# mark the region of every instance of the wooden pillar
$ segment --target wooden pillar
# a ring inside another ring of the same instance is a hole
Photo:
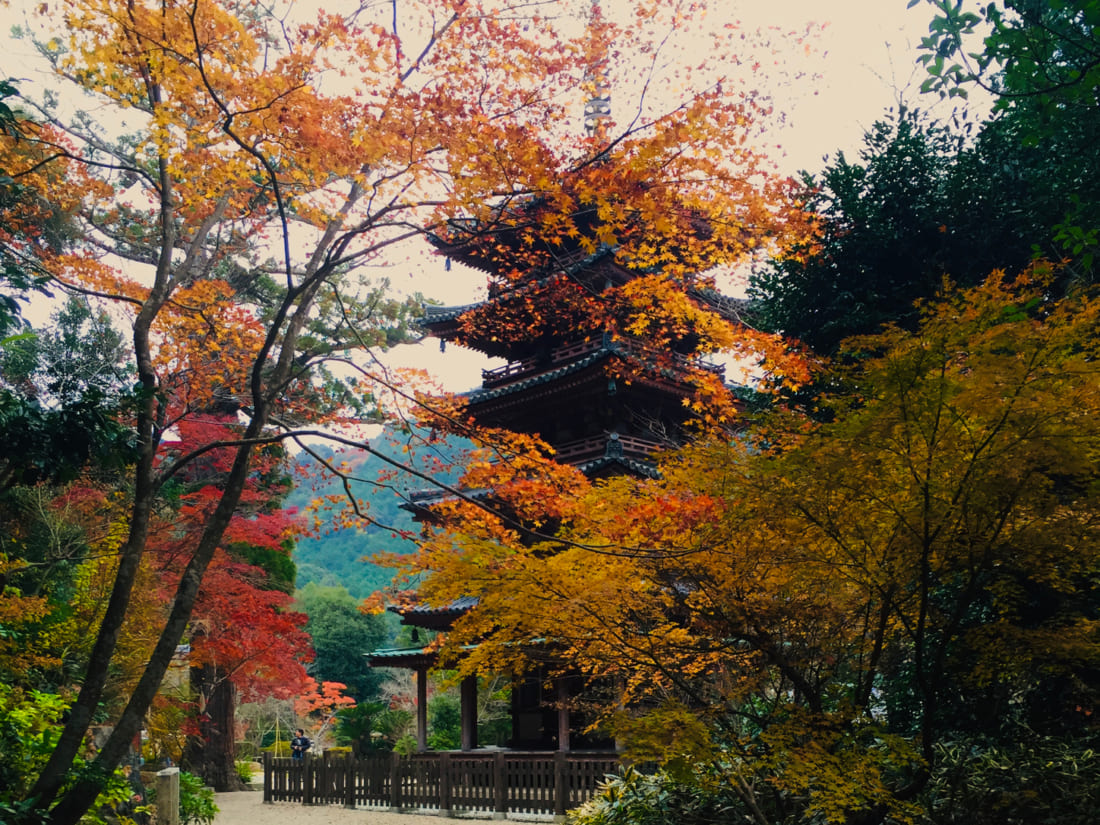
[[[568,685],[565,677],[559,676],[555,678],[556,686],[556,694],[558,729],[558,750],[565,752],[570,751],[570,722]]]
[[[505,752],[499,751],[494,754],[493,776],[494,804],[493,819],[506,819],[509,801],[508,796],[507,777],[505,757]]]
[[[439,806],[438,815],[442,818],[449,818],[451,814],[451,778],[452,774],[451,761],[451,754],[443,751],[439,756]]]
[[[417,691],[417,751],[423,752],[427,750],[427,729],[428,725],[427,704],[427,666],[417,667],[416,683]]]
[[[477,675],[472,675],[464,678],[461,684],[460,693],[461,706],[460,710],[461,720],[461,749],[465,751],[476,749],[478,745],[477,728],[478,724],[477,711]]]
[[[511,734],[507,745],[514,748],[519,736],[519,707],[522,684],[523,677],[512,671],[511,678],[510,703],[511,725]]]
[[[299,762],[302,773],[303,780],[303,796],[302,801],[304,805],[314,805],[314,775],[315,769],[313,763],[313,755],[307,752]]]
[[[345,754],[343,765],[345,773],[344,781],[345,783],[344,789],[345,793],[344,802],[345,807],[354,809],[356,806],[357,790],[357,781],[359,773],[359,760],[353,753]]]
[[[394,751],[392,757],[390,768],[390,811],[399,811],[401,806],[402,762],[402,757],[398,752]]]

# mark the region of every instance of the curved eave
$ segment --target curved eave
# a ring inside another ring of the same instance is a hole
[[[432,506],[440,502],[453,499],[453,494],[435,488],[409,491],[406,501],[400,504],[400,508],[414,514],[430,514]],[[478,489],[476,490],[463,490],[462,493],[465,498],[477,501],[484,501],[491,498],[491,491],[487,489]]]
[[[454,621],[476,606],[478,599],[472,596],[467,596],[455,600],[445,605],[435,606],[424,604],[419,604],[408,606],[390,606],[388,610],[400,616],[403,624],[433,630],[446,630],[450,628]]]
[[[740,323],[749,307],[749,299],[729,297],[712,289],[695,288],[688,291],[689,296],[713,311],[725,320]]]
[[[553,382],[557,380],[580,372],[616,354],[615,350],[605,347],[588,354],[572,362],[556,368],[494,388],[475,390],[467,394],[466,398],[471,407],[521,392],[525,392],[535,387]]]
[[[382,667],[408,669],[432,668],[438,659],[436,653],[423,648],[406,648],[404,649],[382,649],[366,654],[367,664],[371,667]]]
[[[575,465],[586,477],[591,478],[624,473],[647,478],[659,478],[660,474],[656,464],[627,457],[604,457],[579,463]]]

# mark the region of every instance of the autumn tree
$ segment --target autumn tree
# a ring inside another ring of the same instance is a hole
[[[39,18],[41,48],[57,74],[27,139],[3,138],[11,178],[33,183],[47,201],[71,204],[80,226],[78,248],[45,258],[42,271],[70,288],[91,293],[130,311],[137,396],[131,420],[138,447],[131,479],[132,503],[112,593],[67,723],[30,794],[56,825],[75,822],[94,796],[97,775],[116,764],[131,741],[187,628],[207,570],[241,507],[257,451],[354,414],[382,414],[403,395],[377,364],[352,355],[403,341],[412,307],[362,279],[363,269],[404,239],[462,214],[489,227],[513,214],[499,206],[534,194],[557,207],[539,217],[547,234],[569,233],[578,207],[601,212],[603,242],[618,243],[638,268],[655,261],[668,238],[683,260],[714,249],[727,261],[783,228],[785,189],[745,146],[746,133],[766,119],[769,107],[722,60],[753,41],[735,28],[710,30],[676,1],[647,4],[586,34],[561,4],[527,10],[488,0],[478,3],[427,0],[392,8],[366,4],[346,14],[297,19],[287,8],[259,9],[215,2],[120,5],[109,0],[73,0]],[[68,771],[96,712],[161,499],[188,468],[216,449],[229,451],[229,467],[213,495],[148,664],[91,770],[74,779]],[[572,128],[595,52],[634,87],[630,116],[595,140]],[[216,406],[243,419],[235,436],[175,454],[165,446],[175,428]],[[700,31],[714,49],[693,72],[674,71],[663,59],[677,36]],[[67,117],[51,103],[64,84],[74,84],[109,115]],[[716,218],[709,233],[683,232],[708,215]],[[763,197],[748,199],[747,179],[763,184]],[[654,229],[642,237],[633,229],[652,218]],[[604,47],[612,40],[630,45],[615,54]]]
[[[996,272],[984,285],[926,305],[915,333],[896,328],[849,342],[863,355],[831,375],[828,417],[776,408],[737,438],[702,442],[664,464],[661,480],[615,479],[572,504],[560,499],[562,529],[556,537],[526,544],[476,522],[426,545],[418,564],[424,597],[439,603],[472,593],[479,601],[447,640],[456,666],[468,671],[551,660],[618,690],[604,717],[639,758],[659,758],[686,775],[694,764],[720,771],[753,822],[798,821],[810,816],[837,823],[912,821],[933,805],[949,776],[941,771],[950,749],[963,740],[984,757],[1036,734],[1087,750],[1098,688],[1094,624],[1098,471],[1096,328],[1100,306],[1093,295],[1053,298],[1049,273],[1038,272],[1013,283]]]

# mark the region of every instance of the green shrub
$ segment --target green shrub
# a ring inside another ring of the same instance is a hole
[[[59,695],[0,685],[0,823],[9,822],[32,823],[46,818],[27,797],[34,780],[47,762],[56,742],[69,703]],[[129,781],[126,769],[120,768],[106,775],[93,763],[77,757],[72,764],[72,778],[92,777],[102,789],[96,800],[82,820],[87,825],[99,825],[106,822],[108,818],[128,820],[135,814],[143,812],[140,801],[133,800],[134,788]]]
[[[291,754],[290,742],[281,740],[267,746],[263,747],[262,750],[271,754],[276,757],[289,757]]]
[[[938,748],[936,766],[926,794],[926,804],[930,822],[936,825],[1000,825],[1004,823],[1056,823],[1060,825],[1094,825],[1100,807],[1100,743],[1088,740],[1076,741],[1050,737],[1030,736],[1022,741],[1005,744],[972,739],[946,743]]]
[[[246,784],[251,783],[254,773],[255,767],[254,763],[248,760],[237,760],[235,763],[235,771],[239,779]]]
[[[215,803],[213,790],[204,786],[201,779],[189,773],[180,771],[180,819],[181,825],[211,825],[219,809]]]
[[[436,695],[429,704],[428,710],[429,718],[429,733],[427,743],[430,748],[437,751],[457,749],[461,743],[461,718],[460,705],[458,697],[448,693]]]
[[[407,734],[399,738],[394,744],[393,751],[402,756],[410,756],[416,753],[418,749],[418,744],[415,737]]]
[[[752,822],[729,784],[702,781],[696,784],[679,781],[662,771],[653,774],[644,774],[627,766],[619,776],[609,777],[598,794],[568,815],[567,822],[571,825],[670,825],[711,825],[718,822]]]

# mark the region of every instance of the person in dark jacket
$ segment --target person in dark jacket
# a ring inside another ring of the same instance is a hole
[[[292,759],[299,760],[303,759],[305,754],[311,748],[311,741],[306,737],[303,729],[298,728],[296,734],[291,740],[291,755]]]

